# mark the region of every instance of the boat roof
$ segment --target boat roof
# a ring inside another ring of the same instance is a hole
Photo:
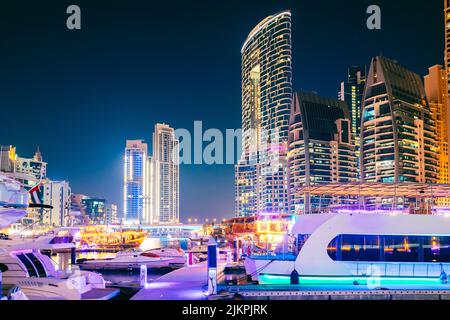
[[[340,196],[373,196],[412,197],[419,197],[446,198],[450,198],[450,184],[438,184],[416,183],[403,182],[401,183],[386,183],[356,182],[354,183],[331,183],[302,186],[296,190],[298,195],[308,194],[313,195]]]
[[[383,235],[450,235],[450,215],[403,214],[393,213],[329,213],[325,214],[306,214],[298,216],[296,221],[289,234],[311,234],[320,228],[322,230],[332,229],[338,230],[340,234]]]

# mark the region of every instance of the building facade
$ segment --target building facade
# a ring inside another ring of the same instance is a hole
[[[365,68],[358,66],[353,66],[348,69],[347,77],[346,81],[341,82],[340,90],[338,95],[340,100],[344,101],[347,103],[349,110],[351,122],[351,128],[352,140],[354,141],[355,147],[356,156],[359,157],[360,132],[361,118],[361,106],[366,80],[366,73]],[[359,167],[359,160],[358,162],[358,169]]]
[[[236,216],[252,215],[258,212],[267,212],[288,213],[288,201],[286,159],[290,109],[292,102],[292,77],[291,14],[288,10],[266,18],[252,29],[241,48],[242,67],[242,156],[235,169],[235,189],[236,195],[235,204]],[[250,210],[243,199],[251,199],[258,202],[254,210]],[[241,184],[251,177],[255,180]],[[252,196],[251,192],[260,193]],[[251,168],[254,173],[248,173]],[[247,188],[245,184],[253,187]]]
[[[445,41],[444,63],[446,74],[446,80],[447,86],[446,84],[447,91],[446,89],[447,96],[446,98],[447,102],[447,106],[450,106],[450,0],[444,0],[444,21],[445,27],[444,25]],[[450,123],[447,123],[447,126],[450,125]]]
[[[139,224],[148,219],[150,212],[149,206],[147,205],[149,196],[148,175],[149,166],[148,161],[148,148],[146,143],[142,140],[127,140],[126,144],[124,160],[124,219],[126,223],[133,224]]]
[[[114,204],[106,204],[105,207],[105,224],[109,225],[114,224],[118,224],[119,222],[118,216],[117,213],[117,206]]]
[[[68,222],[70,221],[71,195],[71,189],[67,181],[51,181],[44,184],[43,188],[44,204],[53,207],[50,209],[43,209],[43,214],[41,222],[46,225],[57,226],[68,226]]]
[[[155,127],[153,135],[153,153],[150,161],[153,167],[154,176],[153,187],[153,197],[152,204],[153,210],[149,224],[179,223],[179,143],[175,136],[174,129],[166,124],[157,123]]]
[[[301,187],[322,183],[343,182],[355,182],[357,178],[355,147],[352,137],[351,120],[347,104],[342,101],[321,97],[313,93],[300,92],[295,94],[290,120],[288,161],[289,175],[289,204],[290,212],[295,214],[310,213],[322,206],[327,202],[331,204],[332,198],[316,197],[309,197],[309,195],[298,195],[297,190]]]
[[[373,58],[368,75],[364,95],[361,124],[361,180],[365,182],[409,182],[436,183],[438,179],[438,162],[436,138],[436,125],[433,119],[427,102],[423,84],[420,77],[411,71],[399,65],[396,61],[378,56]]]
[[[449,184],[449,164],[448,141],[449,137],[448,130],[448,121],[447,88],[447,78],[445,69],[441,65],[436,65],[429,68],[429,73],[424,78],[425,91],[428,101],[433,121],[435,122],[436,130],[436,138],[438,158],[438,177],[437,182],[443,184]]]
[[[89,218],[89,223],[94,224],[105,224],[106,222],[106,200],[104,199],[92,198],[86,198],[81,200],[86,217]]]

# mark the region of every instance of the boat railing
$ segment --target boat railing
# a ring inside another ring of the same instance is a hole
[[[272,253],[256,254],[251,254],[250,257],[251,258],[255,260],[280,260],[291,261],[295,261],[297,257],[294,253],[290,252],[289,253],[285,252],[287,253],[276,253],[270,254]]]
[[[443,268],[443,270],[448,274],[450,273],[450,263],[442,263],[442,269],[440,263],[398,262],[345,262],[344,264],[347,266],[353,275],[358,276],[403,277],[439,277]]]

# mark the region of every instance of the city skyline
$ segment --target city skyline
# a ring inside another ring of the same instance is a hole
[[[396,23],[389,17],[389,11],[396,8],[396,4],[380,4],[383,9],[383,29],[372,34],[365,27],[365,4],[359,4],[349,10],[349,14],[357,12],[361,27],[354,34],[364,33],[370,38],[365,45],[370,45],[370,49],[364,49],[355,54],[349,51],[338,52],[342,48],[333,47],[332,35],[322,39],[329,46],[317,46],[312,49],[304,50],[311,43],[317,45],[317,40],[312,39],[303,27],[308,23],[316,27],[318,35],[325,35],[325,27],[321,30],[322,21],[313,21],[308,16],[314,6],[311,2],[303,1],[304,11],[300,11],[296,5],[284,3],[270,6],[265,5],[263,9],[251,10],[245,6],[238,12],[247,18],[238,26],[231,28],[222,40],[227,48],[220,58],[206,58],[205,54],[192,60],[198,62],[204,59],[207,66],[200,66],[201,74],[212,76],[226,88],[226,94],[213,90],[209,94],[201,87],[207,82],[215,82],[209,80],[204,83],[200,76],[195,78],[199,84],[187,86],[189,89],[178,86],[180,90],[166,91],[160,96],[155,94],[158,89],[153,89],[148,97],[143,93],[148,91],[147,84],[154,85],[153,81],[149,81],[143,71],[153,71],[148,63],[141,71],[141,67],[151,45],[141,52],[136,50],[140,47],[134,41],[127,44],[134,44],[129,50],[127,63],[117,65],[121,60],[114,55],[107,56],[111,59],[110,64],[106,63],[100,64],[101,69],[109,66],[116,66],[118,75],[128,75],[127,79],[134,74],[126,70],[131,68],[142,82],[133,82],[138,87],[131,89],[127,81],[119,82],[124,87],[122,94],[108,94],[111,90],[104,78],[110,73],[103,69],[99,76],[91,75],[94,79],[99,80],[100,85],[95,86],[91,83],[87,86],[77,87],[70,78],[64,77],[62,83],[68,83],[68,88],[61,91],[54,81],[58,80],[59,71],[53,70],[58,66],[70,73],[78,74],[71,66],[71,62],[83,69],[92,64],[99,63],[101,56],[96,56],[94,61],[85,65],[81,62],[81,57],[88,57],[84,48],[78,48],[80,56],[68,54],[71,59],[58,59],[55,64],[49,64],[51,73],[46,76],[51,85],[42,87],[37,84],[32,85],[30,96],[38,99],[25,105],[26,98],[20,97],[16,89],[7,93],[8,84],[2,79],[5,90],[6,102],[21,109],[25,108],[34,122],[26,118],[24,126],[31,126],[36,123],[49,125],[40,125],[32,136],[22,136],[16,125],[6,124],[0,131],[3,144],[11,144],[17,147],[21,156],[33,154],[36,146],[40,146],[44,157],[49,164],[50,175],[62,180],[67,179],[71,184],[72,191],[108,199],[112,203],[121,203],[121,190],[111,190],[112,181],[118,181],[117,185],[121,186],[122,170],[121,159],[123,144],[126,139],[140,138],[150,141],[152,126],[157,122],[165,122],[176,128],[191,128],[194,120],[203,120],[209,128],[236,128],[240,126],[240,48],[250,29],[266,16],[285,9],[290,9],[293,16],[293,50],[294,90],[303,89],[318,91],[320,95],[336,99],[340,83],[345,77],[347,69],[352,65],[369,65],[371,57],[381,50],[387,56],[398,59],[402,65],[424,76],[430,66],[443,63],[443,34],[441,26],[442,12],[433,7],[430,11],[437,16],[429,21],[436,21],[436,39],[431,41],[430,31],[425,39],[427,49],[420,54],[416,52],[409,55],[406,51],[395,46],[389,47],[394,39],[398,42],[398,33],[389,38],[389,27]],[[214,216],[219,217],[232,217],[234,210],[234,171],[232,166],[191,166],[181,166],[180,173],[180,215],[182,220],[192,217]],[[7,61],[21,70],[31,65],[31,74],[42,69],[27,60],[37,58],[36,63],[47,60],[41,56],[53,46],[44,46],[45,50],[34,48],[36,55],[27,55],[23,53],[17,58],[8,57]],[[146,114],[145,120],[127,116],[121,117],[121,105],[133,105],[132,109]],[[226,112],[219,120],[215,119],[217,110],[209,110],[207,106],[214,106],[219,95],[226,98],[218,106],[231,108],[230,112]],[[155,88],[170,84],[173,80],[164,76],[161,69],[156,69],[154,73],[150,72],[151,78],[158,76],[162,83]],[[207,192],[210,198],[200,202],[194,199],[212,188],[209,184],[204,182],[214,178],[218,185],[213,187],[213,192]],[[72,111],[68,120],[64,116],[66,106],[59,109],[56,103],[57,99],[66,99],[68,111]],[[182,52],[190,57],[198,51],[192,38],[185,35],[189,41],[193,41],[192,46]],[[209,53],[222,45],[213,40],[205,44],[204,49]],[[417,15],[423,11],[418,3],[410,2],[408,9]],[[331,52],[336,58],[325,61],[326,56],[320,51],[335,48]],[[209,69],[217,70],[223,58],[227,61],[229,69],[221,67],[218,72],[211,73]],[[97,22],[94,33],[102,34],[106,27]],[[175,64],[169,74],[178,67],[190,74],[195,70]],[[13,77],[13,83],[23,83],[24,89],[30,89],[30,84]],[[180,116],[165,111],[166,107],[175,107]],[[315,78],[312,67],[306,67],[310,62],[322,76]],[[75,49],[69,40],[64,40],[64,49]],[[110,105],[112,117],[118,117],[120,121],[116,121],[104,113]],[[53,25],[44,24],[37,32],[53,29]],[[55,35],[57,40],[61,37],[74,37],[69,34],[59,34],[67,30],[62,30]],[[105,48],[109,48],[114,37],[104,39]],[[51,140],[58,131],[67,134],[62,138]],[[66,146],[65,152],[71,156],[55,155],[61,152],[60,145]],[[85,33],[78,37],[83,37],[93,31],[87,23]],[[8,109],[3,111],[8,117],[18,111]],[[185,111],[184,101],[181,97],[187,97],[189,113]],[[330,13],[322,13],[325,19],[330,18],[338,20],[339,17],[332,17]],[[178,54],[172,53],[165,62],[178,58]],[[101,163],[95,158],[98,153],[105,155]],[[134,55],[139,55],[138,63],[129,62]],[[10,43],[18,47],[25,46],[10,39]],[[373,41],[378,35],[389,40]],[[191,9],[184,18],[197,14]],[[408,43],[408,35],[406,35],[399,43]],[[183,73],[179,73],[182,82],[188,80]],[[119,8],[113,6],[108,13],[112,14]],[[150,105],[160,105],[154,110],[148,110]],[[127,20],[129,28],[138,26]],[[80,4],[88,11],[93,6]],[[200,106],[194,109],[195,101],[201,101]],[[97,38],[91,35],[85,38],[90,41]],[[342,32],[348,32],[348,28],[343,24]],[[174,30],[169,30],[168,34],[175,37]],[[434,42],[436,50],[429,50]],[[70,88],[78,88],[73,95]],[[45,112],[34,109],[40,106]],[[77,122],[78,127],[67,122]],[[49,88],[57,89],[48,93]],[[426,30],[430,30],[429,26],[423,26]],[[76,79],[84,79],[79,74]],[[47,106],[46,101],[54,101]],[[69,128],[62,127],[60,121]],[[167,44],[163,38],[158,40]],[[108,84],[113,87],[119,83]],[[430,51],[434,57],[430,60]],[[111,102],[117,97],[117,103]],[[99,110],[90,110],[93,106]],[[106,123],[102,123],[102,119],[107,119]],[[95,187],[91,182],[96,180]],[[224,84],[231,79],[230,84]],[[53,93],[55,98],[49,98]],[[171,94],[167,100],[166,94]],[[41,8],[38,12],[46,11]],[[157,96],[156,103],[153,95]],[[417,56],[424,57],[417,60]],[[326,77],[323,70],[327,71]],[[60,55],[63,51],[57,51]],[[347,56],[342,58],[345,52]],[[26,74],[23,70],[20,74]],[[217,212],[211,212],[214,208]]]

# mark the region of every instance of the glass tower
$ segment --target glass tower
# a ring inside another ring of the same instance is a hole
[[[360,134],[361,114],[361,104],[363,96],[366,79],[366,75],[365,68],[364,69],[359,66],[353,66],[348,69],[347,80],[342,82],[339,94],[339,99],[346,102],[349,108],[350,117],[351,121],[351,128],[352,140],[354,141],[355,147],[356,156],[359,157],[359,138]],[[358,168],[360,166],[358,160]]]
[[[132,224],[139,224],[146,220],[146,216],[148,216],[148,207],[145,203],[147,202],[148,184],[147,170],[148,164],[147,157],[148,151],[147,144],[142,140],[127,140],[126,144],[124,160],[124,204],[125,222]]]
[[[318,96],[314,93],[301,92],[294,94],[294,102],[290,121],[288,161],[289,173],[289,204],[291,213],[299,214],[304,213],[311,213],[330,202],[332,198],[322,197],[310,197],[306,195],[299,195],[295,192],[301,187],[322,183],[343,182],[341,183],[355,182],[357,178],[355,148],[351,132],[351,122],[347,104],[342,101]]]
[[[373,58],[368,75],[364,95],[361,124],[361,180],[367,182],[407,182],[436,183],[438,178],[436,132],[435,122],[432,118],[421,78],[411,71],[399,65],[396,61],[379,56]]]
[[[242,63],[242,156],[235,169],[236,211],[236,216],[251,215],[263,212],[288,213],[287,180],[285,161],[287,149],[290,109],[292,101],[291,32],[291,14],[288,10],[266,18],[253,28],[246,39],[241,49]]]

